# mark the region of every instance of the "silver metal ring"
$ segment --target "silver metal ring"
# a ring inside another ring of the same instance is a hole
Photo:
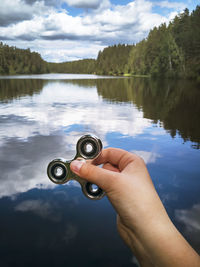
[[[65,162],[61,159],[56,159],[52,161],[51,161],[48,166],[47,169],[47,174],[50,180],[55,183],[58,184],[62,184],[66,183],[69,179],[68,178],[68,168]]]
[[[82,190],[86,197],[90,198],[88,199],[96,200],[100,199],[104,197],[105,193],[101,188],[96,185],[86,181],[83,185],[82,188]]]
[[[85,159],[94,159],[99,156],[100,153],[102,149],[102,143],[100,139],[93,135],[84,135],[78,140],[76,148],[77,150],[77,155],[78,157],[82,157]]]

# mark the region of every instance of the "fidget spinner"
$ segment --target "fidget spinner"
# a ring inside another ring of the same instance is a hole
[[[50,180],[55,183],[58,184],[62,184],[66,183],[70,180],[75,180],[79,182],[81,186],[83,194],[90,199],[95,199],[93,200],[101,199],[105,194],[105,193],[100,187],[85,180],[80,177],[72,172],[70,168],[70,164],[73,160],[78,159],[76,160],[81,160],[85,159],[86,160],[93,159],[97,158],[100,154],[102,150],[102,143],[100,139],[93,135],[88,134],[81,137],[78,141],[76,147],[76,156],[71,160],[66,160],[61,158],[59,159],[55,159],[50,162],[47,168],[47,174]]]

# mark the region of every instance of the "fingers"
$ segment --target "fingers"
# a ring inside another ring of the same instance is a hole
[[[113,186],[114,182],[116,182],[116,179],[118,179],[118,173],[107,169],[98,167],[89,163],[86,163],[82,161],[75,160],[71,162],[70,166],[71,170],[79,176],[86,179],[88,181],[97,185],[107,192],[111,190]]]
[[[120,172],[118,168],[109,163],[105,163],[102,168],[106,169],[107,170],[108,170],[115,172]]]
[[[99,157],[95,160],[92,162],[96,165],[105,164],[105,163],[109,163],[112,165],[117,166],[117,168],[121,171],[130,163],[136,161],[134,160],[138,160],[139,157],[136,155],[121,149],[115,148],[108,148],[103,150]]]
[[[120,179],[120,172],[126,169],[127,173],[128,172],[137,165],[137,161],[139,157],[133,154],[128,152],[121,149],[112,148],[108,148],[103,150],[100,156],[92,162],[93,164],[90,162],[85,163],[84,161],[75,160],[71,162],[70,166],[71,170],[79,176],[87,180],[92,183],[96,184],[100,187],[107,192],[113,189],[118,183]],[[95,165],[103,164],[103,168],[95,166]]]

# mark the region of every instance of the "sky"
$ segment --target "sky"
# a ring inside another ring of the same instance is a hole
[[[49,62],[61,62],[77,60],[88,58],[96,58],[99,51],[110,45],[121,43],[130,44],[134,44],[147,37],[149,32],[154,26],[158,26],[162,23],[167,23],[186,8],[192,11],[198,5],[200,5],[200,0],[178,0],[174,1],[168,0],[159,1],[153,0],[137,0],[133,1],[129,0],[45,0],[41,1],[33,0],[0,0],[0,39],[3,43],[25,49],[29,48],[33,51],[40,53],[43,59]]]

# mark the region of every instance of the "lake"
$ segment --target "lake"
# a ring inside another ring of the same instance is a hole
[[[72,182],[62,185],[55,185],[48,178],[46,173],[47,165],[52,159],[61,158],[72,159],[75,155],[76,143],[79,138],[86,133],[91,133],[96,135],[102,140],[104,147],[118,147],[138,154],[144,158],[156,188],[171,219],[179,230],[196,250],[200,253],[200,103],[200,86],[190,81],[176,81],[155,80],[136,78],[123,78],[105,77],[90,75],[49,74],[45,75],[0,76],[0,211],[1,217],[0,226],[0,266],[17,266],[107,266],[111,267],[126,266],[135,266],[135,259],[118,235],[116,228],[116,215],[111,205],[105,196],[102,200],[95,201],[89,200],[83,195],[79,184]]]

